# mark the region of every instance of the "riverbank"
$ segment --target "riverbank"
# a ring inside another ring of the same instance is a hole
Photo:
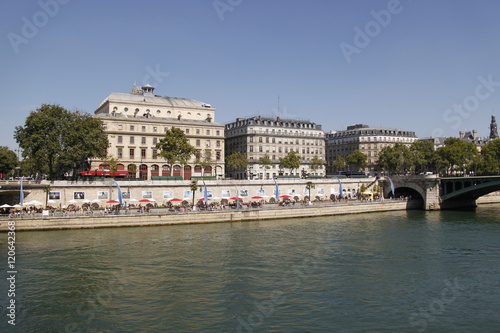
[[[195,212],[187,212],[158,214],[154,212],[137,215],[128,215],[124,214],[103,216],[54,217],[47,217],[34,219],[24,218],[5,219],[0,221],[0,232],[8,231],[8,221],[15,221],[16,231],[75,229],[111,227],[152,226],[165,225],[209,223],[226,222],[237,222],[304,217],[308,217],[379,212],[404,210],[408,209],[409,202],[396,200],[380,202],[356,202],[329,204],[314,204],[310,206],[295,206],[274,208],[244,209],[237,209]]]
[[[262,208],[234,209],[207,211],[175,212],[167,212],[167,210],[153,210],[149,213],[139,214],[127,214],[92,216],[54,216],[38,218],[31,218],[27,217],[6,219],[0,220],[0,232],[8,232],[8,221],[15,221],[16,231],[51,230],[123,227],[131,227],[169,225],[233,222],[238,222],[307,217],[326,216],[407,210],[412,209],[418,209],[418,201],[385,200],[384,201],[352,201],[341,203],[315,203],[310,206],[300,205],[283,207],[276,205],[269,205]],[[495,195],[481,197],[477,201],[477,205],[500,203],[500,196]]]

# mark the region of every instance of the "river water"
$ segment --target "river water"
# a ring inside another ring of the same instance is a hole
[[[327,217],[215,224],[25,232],[16,233],[15,327],[8,323],[8,290],[11,286],[7,279],[7,234],[1,234],[0,332],[498,332],[500,328],[500,204],[480,206],[476,211],[443,212],[404,211]]]

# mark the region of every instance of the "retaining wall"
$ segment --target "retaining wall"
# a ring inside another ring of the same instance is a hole
[[[117,215],[101,217],[73,217],[69,218],[59,217],[51,217],[36,219],[9,219],[15,221],[16,231],[37,230],[94,228],[109,227],[145,226],[225,222],[252,221],[261,220],[337,215],[345,214],[407,210],[407,202],[402,201],[395,202],[352,204],[342,204],[323,206],[317,205],[302,207],[285,207],[278,209],[250,209],[218,211],[179,213],[173,213],[162,215],[147,213],[139,215]],[[0,231],[5,232],[8,226],[8,220],[0,220]]]

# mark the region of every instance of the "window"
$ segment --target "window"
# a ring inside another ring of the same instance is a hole
[[[266,143],[269,143],[269,137],[266,137]]]
[[[130,131],[134,131],[135,129],[134,125],[130,125]]]
[[[216,151],[216,159],[217,161],[221,160],[221,152],[220,151]]]
[[[198,138],[196,141],[196,146],[199,147],[200,145],[200,141]]]
[[[263,152],[263,147],[261,146],[259,146],[259,152]]]
[[[132,135],[132,137],[130,137],[130,144],[134,144],[135,143],[135,139]]]
[[[142,137],[141,140],[141,144],[146,144],[146,137]]]
[[[157,127],[153,127],[153,132],[157,132],[158,128]]]
[[[206,146],[209,147],[210,147],[210,140],[206,140]]]
[[[117,141],[120,145],[123,141],[123,137],[122,136],[118,136],[117,139]]]
[[[220,130],[216,130],[216,135],[219,136],[220,136]]]
[[[146,149],[142,148],[144,149],[141,149],[141,158],[146,158]]]
[[[210,131],[208,128],[206,131],[206,135],[210,135]]]
[[[123,156],[123,150],[122,148],[118,148],[117,151],[117,156],[118,158],[122,158]]]
[[[190,129],[185,129],[185,133],[188,134],[190,133]]]
[[[263,142],[262,137],[259,137],[259,143],[262,143]]]
[[[120,124],[118,124],[118,130],[122,130],[123,128],[124,127]]]
[[[200,134],[200,129],[196,129],[196,134]]]
[[[249,152],[253,152],[253,146],[250,145],[249,148]]]
[[[254,142],[253,137],[254,136],[250,136],[249,139],[250,144],[251,143]]]
[[[153,159],[157,159],[157,155],[158,151],[157,149],[153,149],[152,152],[152,157]]]
[[[129,153],[130,159],[134,159],[135,155],[135,150],[134,148],[130,148]]]
[[[142,132],[146,132],[146,126],[142,126],[141,128]]]
[[[216,142],[216,147],[220,147],[221,146],[221,142],[222,141],[218,140]]]
[[[155,146],[158,142],[158,138],[154,137],[156,138],[153,138],[153,143]]]

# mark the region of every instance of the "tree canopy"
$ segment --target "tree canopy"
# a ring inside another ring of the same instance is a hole
[[[16,126],[14,137],[22,149],[26,164],[32,172],[45,173],[52,179],[62,177],[67,171],[75,173],[77,169],[88,167],[88,160],[92,158],[99,158],[104,159],[106,155],[106,150],[109,144],[107,136],[104,130],[102,121],[88,114],[79,112],[71,112],[58,105],[44,104],[35,111],[32,111],[26,119],[24,126]]]
[[[16,166],[18,166],[18,163],[16,153],[5,146],[0,146],[0,173],[5,177],[13,171]]]
[[[351,169],[363,169],[366,167],[367,163],[367,156],[364,154],[359,150],[354,150],[351,154],[347,156],[345,160],[348,165],[349,165]]]
[[[279,159],[279,166],[283,168],[287,168],[290,169],[290,173],[293,173],[293,170],[299,168],[301,164],[300,160],[300,156],[294,151],[290,151],[285,157]]]
[[[266,154],[259,158],[258,163],[261,166],[267,168],[265,169],[270,169],[272,162],[270,158],[267,154]]]
[[[157,155],[163,158],[171,166],[177,162],[183,165],[187,164],[188,160],[197,152],[196,148],[189,144],[189,142],[185,135],[184,131],[176,127],[172,127],[165,132],[165,136],[156,144],[156,148],[160,151]]]
[[[240,152],[235,152],[230,155],[226,156],[225,161],[226,166],[233,170],[237,170],[246,169],[249,163],[247,155]]]

